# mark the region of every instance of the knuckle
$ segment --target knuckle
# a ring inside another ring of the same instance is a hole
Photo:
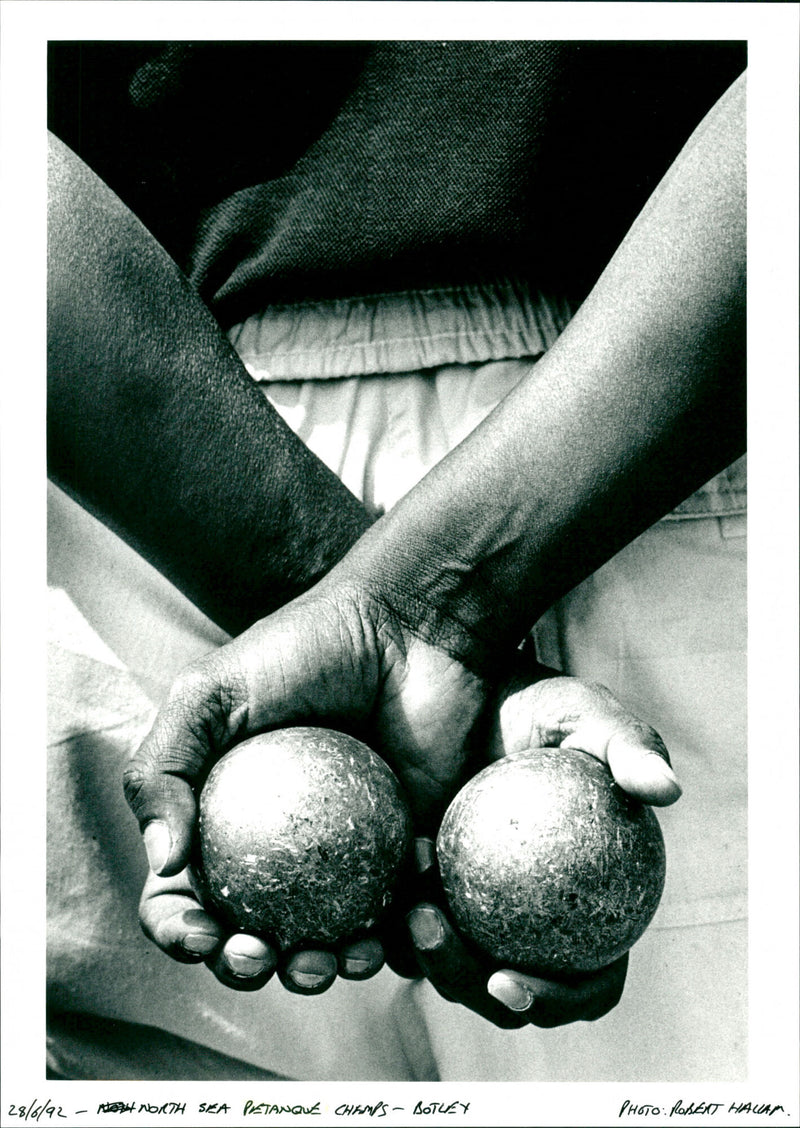
[[[246,681],[236,667],[221,661],[217,654],[212,654],[184,669],[171,688],[162,714],[177,731],[181,731],[190,744],[221,750],[238,731],[246,727],[248,720],[247,688]]]
[[[624,708],[617,697],[604,683],[594,680],[582,681],[584,692],[584,699],[586,707],[599,711],[602,715],[612,718],[618,718],[624,715]]]
[[[654,729],[648,726],[651,739],[655,749],[669,764],[670,762],[670,756],[664,741],[658,732]]]
[[[582,684],[588,693],[602,698],[605,700],[616,700],[615,696],[605,684],[597,680],[591,679],[587,680],[582,680]]]
[[[138,804],[142,792],[146,785],[146,775],[143,763],[135,757],[128,762],[123,771],[123,791],[128,804],[135,809]]]
[[[616,700],[606,685],[596,680],[569,675],[562,675],[547,682],[536,683],[542,686],[552,685],[553,689],[557,691],[566,702],[573,701],[577,698],[588,700],[600,698],[604,701]]]
[[[637,720],[634,727],[638,738],[644,746],[650,749],[669,763],[670,759],[668,751],[662,738],[655,728],[643,721]]]
[[[203,659],[189,666],[180,672],[170,689],[165,707],[182,709],[196,707],[197,702],[205,699],[209,694],[209,690],[213,685],[207,660]]]

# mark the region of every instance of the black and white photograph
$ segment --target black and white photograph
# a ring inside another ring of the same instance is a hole
[[[595,1125],[685,1116],[718,1124],[797,1123],[797,214],[797,5],[747,4],[10,3],[6,7],[31,62],[2,61],[37,107],[2,101],[6,153],[25,129],[35,137],[27,189],[4,168],[3,223],[41,273],[26,298],[27,267],[5,271],[3,523],[3,1124],[213,1123]],[[16,527],[24,489],[32,525],[28,552]],[[29,382],[27,408],[15,415],[13,385]],[[7,222],[27,192],[32,218]],[[7,317],[27,303],[30,328]]]

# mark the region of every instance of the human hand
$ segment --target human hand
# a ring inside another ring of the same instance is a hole
[[[251,990],[262,986],[276,969],[286,988],[305,994],[322,992],[339,976],[364,979],[378,971],[384,959],[381,945],[373,935],[333,952],[320,950],[282,953],[264,939],[241,933],[230,935],[204,906],[189,862],[196,819],[196,795],[212,763],[236,743],[265,729],[300,723],[340,728],[365,741],[387,760],[403,783],[419,828],[433,828],[459,783],[488,694],[486,682],[438,647],[421,638],[360,586],[331,573],[327,580],[186,671],[176,683],[150,734],[125,769],[125,794],[143,833],[151,869],[139,909],[143,931],[164,951],[182,961],[205,961],[220,981],[235,989]]]
[[[587,975],[552,980],[498,967],[462,940],[447,919],[446,902],[438,880],[433,843],[418,843],[417,854],[421,872],[421,895],[407,918],[418,966],[443,997],[466,1006],[502,1028],[517,1028],[530,1023],[547,1028],[579,1020],[594,1020],[609,1012],[620,1000],[627,970],[627,954],[607,967]],[[681,790],[671,770],[668,755],[659,735],[628,712],[606,687],[572,678],[552,677],[528,685],[517,679],[501,698],[490,743],[489,757],[495,759],[530,747],[547,746],[582,750],[607,763],[619,785],[646,803],[664,806],[677,800]]]
[[[140,920],[145,934],[165,952],[180,962],[189,963],[205,962],[219,981],[237,991],[259,990],[277,971],[285,987],[291,992],[311,995],[321,993],[330,986],[338,975],[345,979],[358,980],[369,978],[380,970],[384,961],[383,951],[378,938],[366,936],[339,946],[336,951],[322,950],[305,950],[283,955],[262,937],[241,932],[229,933],[205,908],[194,871],[188,866],[178,874],[166,878],[150,872],[146,881],[140,904]]]

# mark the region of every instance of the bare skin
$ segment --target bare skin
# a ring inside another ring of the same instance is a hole
[[[141,223],[67,147],[50,137],[48,304],[48,475],[129,542],[222,627],[234,634],[313,585],[346,551],[371,523],[362,505],[296,437],[269,404],[179,270]]]
[[[490,417],[392,511],[368,530],[323,580],[181,677],[147,740],[126,771],[127,797],[144,833],[154,874],[142,903],[143,926],[166,950],[179,950],[188,931],[183,913],[200,913],[186,868],[195,812],[193,787],[208,762],[237,740],[274,725],[312,721],[341,727],[372,743],[395,768],[409,791],[421,830],[429,829],[475,759],[475,748],[497,723],[498,693],[514,671],[515,647],[544,609],[744,449],[744,83],[739,81],[702,123],[618,251],[587,302],[553,349]],[[619,965],[565,993],[563,983],[515,980],[514,973],[471,964],[436,908],[443,927],[421,931],[420,916],[409,920],[419,962],[439,991],[501,1024],[554,1024],[603,1014],[618,999],[625,968]],[[680,795],[659,738],[619,706],[573,682],[567,691],[556,683],[527,700],[521,728],[553,728],[557,737],[606,760],[620,785],[648,802],[667,804]],[[202,953],[217,972],[234,942],[210,916],[192,917],[192,932],[205,934],[214,954]],[[332,953],[302,953],[306,982],[295,989],[323,990],[337,974]],[[260,941],[256,986],[283,960],[282,979],[292,979],[291,962]],[[530,1006],[510,1005],[509,975]],[[167,880],[174,901],[159,903]]]

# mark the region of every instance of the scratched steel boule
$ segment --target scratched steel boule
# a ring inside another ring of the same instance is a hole
[[[330,945],[371,928],[387,909],[412,841],[411,815],[397,779],[383,760],[364,744],[347,735],[323,728],[297,727],[268,732],[245,741],[223,756],[212,769],[200,795],[198,829],[198,871],[205,897],[231,927],[264,936],[284,950],[306,945]]]
[[[510,755],[482,770],[457,794],[443,818],[437,840],[437,854],[443,884],[454,922],[461,933],[498,964],[540,975],[582,973],[599,969],[623,955],[645,931],[658,906],[665,880],[665,850],[661,831],[654,812],[619,788],[605,764],[582,752],[539,747]]]

